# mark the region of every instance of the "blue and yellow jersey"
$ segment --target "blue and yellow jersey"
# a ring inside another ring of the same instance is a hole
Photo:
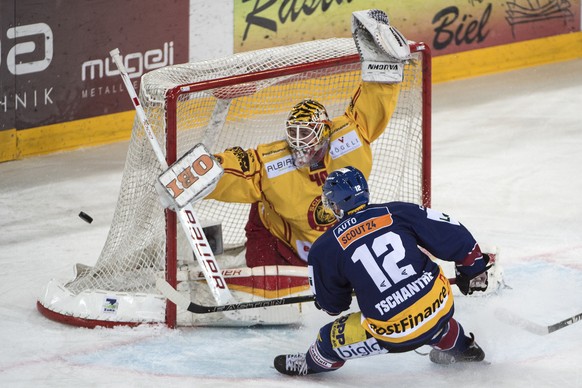
[[[450,285],[439,266],[420,247],[436,257],[465,266],[466,273],[478,273],[485,265],[478,245],[468,230],[461,224],[443,213],[411,203],[393,202],[388,204],[371,205],[352,216],[346,217],[314,243],[309,253],[309,270],[312,289],[320,306],[329,313],[335,314],[347,310],[351,303],[354,290],[362,315],[361,324],[368,333],[379,340],[402,346],[417,342],[421,342],[435,334],[433,329],[447,322],[453,313],[453,297]]]
[[[294,165],[291,153],[285,141],[281,141],[260,145],[255,149],[244,150],[239,147],[232,148],[216,155],[225,171],[216,188],[207,198],[226,202],[249,203],[259,202],[259,212],[262,222],[270,232],[291,247],[305,262],[310,247],[315,240],[336,222],[334,215],[323,207],[321,200],[321,187],[330,172],[349,165],[356,167],[368,178],[372,165],[372,154],[370,144],[383,133],[396,106],[400,86],[396,84],[362,83],[353,93],[350,104],[343,115],[332,120],[332,124],[329,151],[321,163],[297,169]]]

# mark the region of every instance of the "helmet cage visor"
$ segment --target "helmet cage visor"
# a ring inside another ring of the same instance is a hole
[[[327,124],[326,122],[299,122],[290,120],[286,122],[286,129],[287,141],[289,145],[293,150],[302,151],[306,151],[320,144],[325,140],[324,137],[325,128]]]
[[[313,162],[313,160],[320,157],[320,151],[325,148],[328,142],[329,126],[328,122],[304,122],[289,120],[286,123],[286,140],[292,151],[294,162],[297,167],[302,167]]]

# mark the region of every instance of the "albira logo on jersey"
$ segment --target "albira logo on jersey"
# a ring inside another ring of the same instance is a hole
[[[271,179],[296,169],[291,155],[283,157],[264,164],[267,172],[267,176]]]

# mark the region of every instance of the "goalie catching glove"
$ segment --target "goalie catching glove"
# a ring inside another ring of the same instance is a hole
[[[484,262],[485,268],[481,271],[475,274],[469,275],[462,272],[463,266],[456,266],[455,270],[456,276],[455,283],[463,295],[471,295],[475,291],[485,291],[488,286],[488,275],[487,271],[490,269],[493,264],[488,265],[490,261],[490,257],[486,254],[482,254]]]
[[[352,35],[361,58],[362,72],[362,80],[367,82],[396,83],[403,81],[404,63],[411,58],[408,42],[398,30],[389,24],[389,19],[384,11],[373,9],[371,10],[359,11],[352,13]]]

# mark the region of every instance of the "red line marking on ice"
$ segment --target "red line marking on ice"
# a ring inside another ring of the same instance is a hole
[[[542,260],[551,263],[555,263],[567,267],[582,270],[582,245],[578,245],[574,246],[568,247],[561,249],[555,250],[534,255],[529,255],[517,259],[523,261],[529,261]],[[580,250],[580,258],[576,260],[580,262],[573,262],[569,259],[566,261],[562,261],[558,258],[555,257],[565,253],[575,252]]]

